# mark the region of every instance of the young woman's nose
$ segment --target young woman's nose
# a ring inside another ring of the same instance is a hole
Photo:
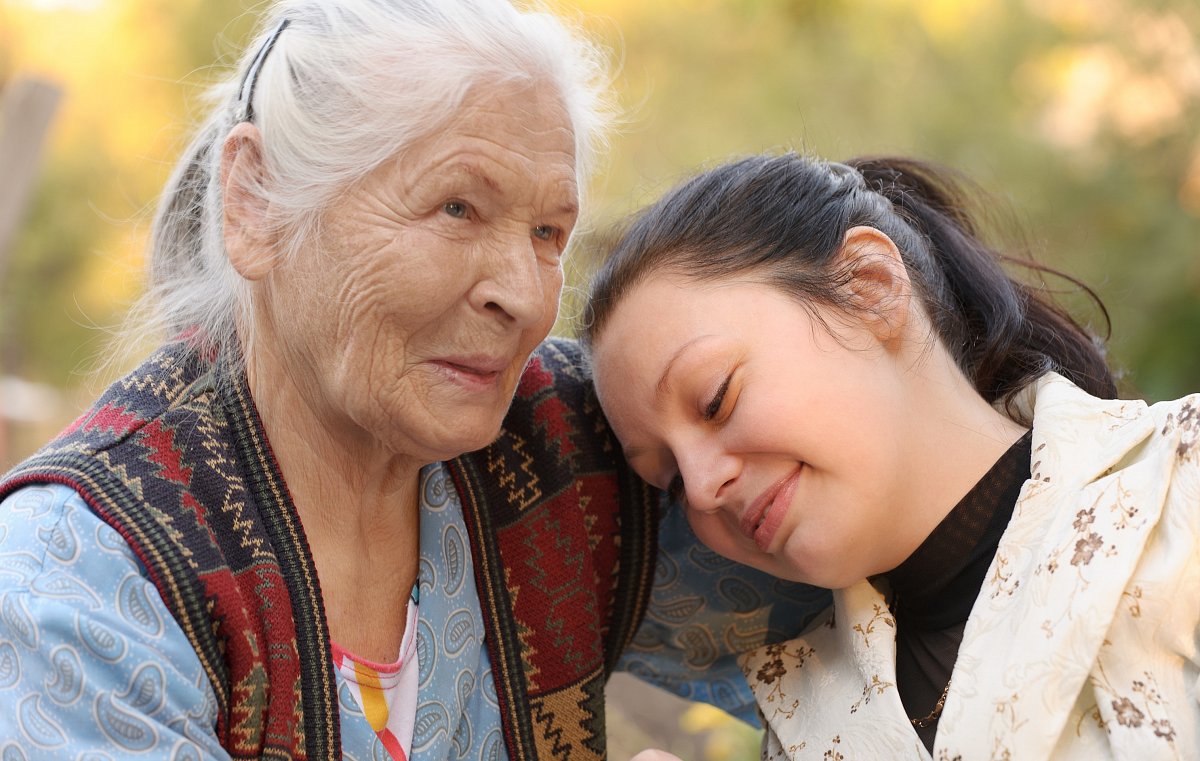
[[[741,464],[738,458],[716,446],[708,445],[696,448],[686,456],[680,459],[680,471],[683,481],[689,507],[704,512],[713,512],[724,506],[728,499],[730,488],[740,473]]]

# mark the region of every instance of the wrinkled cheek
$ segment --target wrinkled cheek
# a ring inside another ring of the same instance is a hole
[[[328,318],[332,323],[327,329],[341,345],[353,344],[363,348],[377,349],[396,343],[396,338],[408,332],[404,328],[411,318],[397,307],[403,303],[402,297],[373,282],[349,280],[331,299],[332,303],[328,305]]]
[[[350,329],[344,333],[339,329],[335,342],[336,362],[338,366],[338,382],[348,394],[370,399],[376,414],[387,415],[412,393],[406,354],[406,336],[387,320],[373,319],[376,315],[359,311],[351,320]]]
[[[561,265],[555,269],[553,274],[547,278],[548,282],[544,284],[543,291],[546,296],[545,318],[542,325],[543,331],[537,342],[543,340],[549,333],[556,321],[560,310],[564,280]]]

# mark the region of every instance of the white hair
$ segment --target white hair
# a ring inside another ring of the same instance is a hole
[[[134,313],[138,332],[195,332],[217,353],[237,359],[238,328],[252,329],[248,284],[230,264],[224,243],[220,165],[224,139],[250,108],[262,136],[266,179],[258,191],[270,210],[268,224],[288,257],[315,234],[321,214],[346,187],[447,123],[460,108],[467,92],[475,83],[544,82],[558,89],[575,132],[578,187],[584,188],[613,112],[604,51],[554,15],[539,9],[518,10],[507,0],[277,0],[262,19],[261,32],[242,55],[235,73],[208,91],[213,108],[175,168],[159,202],[150,239],[150,284]],[[253,94],[248,103],[238,101],[245,89]]]

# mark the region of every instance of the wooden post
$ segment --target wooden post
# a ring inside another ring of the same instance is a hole
[[[0,93],[0,294],[4,293],[5,278],[15,235],[36,183],[40,154],[61,96],[61,90],[56,84],[40,79],[28,77],[13,80]],[[8,461],[9,422],[0,402],[0,472]],[[0,366],[0,375],[6,369]]]
[[[11,245],[20,221],[35,184],[40,153],[61,96],[61,89],[51,82],[35,78],[20,78],[11,82],[0,95],[0,200],[0,287],[3,286]]]

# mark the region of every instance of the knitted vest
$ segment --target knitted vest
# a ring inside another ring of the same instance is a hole
[[[0,499],[26,484],[53,482],[69,485],[129,543],[198,655],[218,700],[218,738],[233,758],[337,759],[341,756],[338,708],[328,630],[316,573],[300,522],[244,381],[218,384],[214,365],[179,343],[168,345],[107,391],[97,403],[55,440],[6,475],[0,485]],[[578,346],[554,338],[539,348],[526,370],[500,436],[493,445],[448,463],[467,521],[508,751],[512,759],[601,759],[605,757],[603,684],[644,613],[652,568],[656,515],[651,491],[625,468],[581,367]]]

